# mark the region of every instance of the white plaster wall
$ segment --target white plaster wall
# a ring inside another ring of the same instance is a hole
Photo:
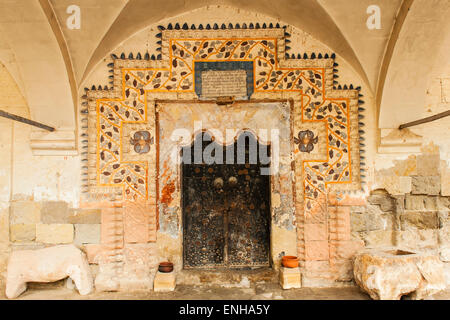
[[[410,111],[415,120],[434,115],[446,111],[450,109],[450,61],[449,57],[450,47],[450,33],[448,33],[444,41],[440,43],[440,49],[436,54],[437,57],[433,67],[429,69],[427,73],[423,75],[426,86],[426,94],[424,103],[418,106],[422,112],[417,113],[413,110]],[[446,161],[447,167],[450,167],[450,137],[448,133],[450,132],[450,117],[446,117],[435,121],[408,128],[414,133],[423,137],[422,142],[422,146],[435,145],[439,150],[441,160]],[[392,167],[394,164],[394,160],[403,160],[409,157],[411,153],[403,154],[376,154],[376,159],[374,166],[376,170]]]
[[[76,206],[79,198],[80,164],[79,157],[75,156],[70,157],[56,156],[33,156],[30,145],[30,135],[32,126],[7,119],[1,117],[0,122],[0,201],[6,203],[10,201],[27,199],[36,201],[55,200],[67,201]],[[0,64],[0,108],[7,112],[29,118],[29,108],[13,79],[4,66]]]

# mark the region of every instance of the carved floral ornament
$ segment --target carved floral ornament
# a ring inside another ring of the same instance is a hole
[[[130,143],[134,146],[134,151],[139,154],[144,154],[149,152],[151,148],[151,146],[154,142],[154,139],[148,131],[137,131],[139,132],[135,132],[133,138],[130,139]]]
[[[308,130],[303,130],[305,131],[300,131],[298,134],[298,138],[294,136],[294,140],[295,144],[297,144],[300,151],[309,153],[314,150],[314,145],[318,143],[318,138],[312,131]]]

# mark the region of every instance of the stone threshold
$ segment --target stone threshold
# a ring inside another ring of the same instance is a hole
[[[230,287],[249,287],[256,283],[278,283],[279,272],[269,267],[261,267],[263,268],[245,269],[233,269],[227,268],[205,269],[184,269],[177,272],[177,284],[184,285],[217,286]]]

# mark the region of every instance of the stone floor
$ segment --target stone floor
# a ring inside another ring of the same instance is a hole
[[[305,288],[284,290],[276,283],[254,284],[248,288],[236,288],[210,287],[187,285],[179,285],[174,292],[166,293],[127,293],[111,292],[95,293],[85,296],[81,296],[75,291],[67,288],[62,285],[40,284],[32,284],[28,290],[20,296],[17,300],[167,300],[257,300],[366,300],[370,299],[368,295],[360,291],[358,287],[332,288]],[[430,298],[432,300],[450,300],[450,288]],[[5,299],[3,287],[0,294],[0,300]]]

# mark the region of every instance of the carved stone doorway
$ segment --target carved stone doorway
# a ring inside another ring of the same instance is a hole
[[[235,143],[227,146],[218,145],[208,133],[198,134],[192,145],[182,148],[182,199],[183,221],[183,250],[184,268],[203,268],[226,267],[231,268],[264,267],[270,265],[270,176],[268,172],[270,168],[270,146],[260,143],[251,132],[243,132],[236,138]],[[215,156],[222,152],[223,163],[218,163],[216,156],[214,162],[203,157],[198,161],[199,150],[202,154],[211,149],[210,155]]]

